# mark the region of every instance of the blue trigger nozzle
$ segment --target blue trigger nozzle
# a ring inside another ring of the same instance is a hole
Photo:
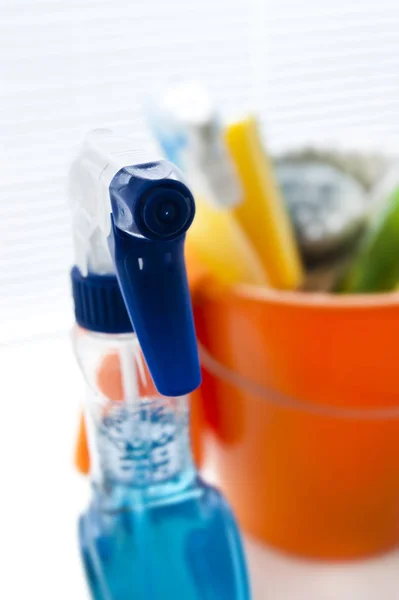
[[[169,396],[183,395],[192,391],[200,385],[201,377],[191,302],[184,260],[184,247],[185,233],[191,224],[195,214],[195,203],[190,190],[180,179],[178,170],[166,160],[155,163],[123,168],[113,178],[109,188],[112,211],[109,245],[125,304],[156,386],[161,394]]]
[[[138,209],[141,214],[137,216],[142,219],[142,233],[147,233],[149,238],[160,239],[167,240],[178,236],[186,232],[192,222],[195,212],[195,208],[194,201],[191,194],[185,193],[180,184],[174,182],[171,184],[160,185],[151,189],[144,195],[141,205]]]

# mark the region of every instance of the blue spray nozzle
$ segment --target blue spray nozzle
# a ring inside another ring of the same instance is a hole
[[[110,196],[114,223],[118,228],[134,235],[139,235],[146,239],[167,241],[175,239],[185,233],[192,223],[195,213],[195,204],[192,194],[185,184],[175,178],[177,171],[175,167],[167,161],[162,160],[158,162],[120,170],[113,178],[110,185]]]
[[[189,189],[179,178],[179,173],[171,163],[163,160],[156,162],[122,168],[111,180],[109,191],[112,211],[111,218],[111,230],[108,240],[119,283],[126,306],[156,386],[160,393],[170,396],[182,395],[191,392],[199,386],[201,377],[191,302],[184,260],[184,247],[185,233],[193,221],[195,210],[194,199]]]
[[[184,245],[185,233],[192,223],[195,212],[194,199],[176,166],[165,160],[154,160],[154,148],[144,154],[133,149],[137,145],[129,139],[119,137],[108,130],[97,130],[89,134],[71,168],[69,180],[69,193],[72,210],[76,264],[83,278],[87,279],[93,274],[102,276],[111,274],[115,271],[129,317],[136,332],[155,384],[161,394],[172,396],[187,394],[200,385],[200,371],[193,316],[184,260]],[[100,297],[105,298],[101,290]]]

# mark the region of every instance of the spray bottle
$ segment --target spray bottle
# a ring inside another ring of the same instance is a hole
[[[184,263],[184,239],[195,213],[194,200],[180,173],[172,163],[131,153],[128,142],[113,137],[111,132],[100,130],[89,135],[71,169],[69,181],[69,192],[72,203],[76,264],[72,271],[72,284],[77,326],[73,336],[76,355],[87,383],[86,427],[88,431],[93,495],[90,507],[80,519],[79,530],[81,553],[93,600],[170,600],[177,597],[186,600],[248,600],[249,594],[245,564],[238,530],[230,509],[218,491],[204,483],[197,473],[191,456],[188,423],[188,394],[200,385],[200,372],[190,299]]]

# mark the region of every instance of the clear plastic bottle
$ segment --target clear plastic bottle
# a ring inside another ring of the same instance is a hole
[[[86,417],[93,492],[91,504],[80,520],[80,547],[93,600],[248,600],[246,569],[237,527],[229,507],[219,493],[200,479],[193,464],[189,436],[189,394],[200,385],[201,375],[192,310],[184,260],[184,240],[195,214],[194,198],[173,163],[136,153],[130,142],[103,130],[89,134],[70,170],[69,189],[72,210],[76,265],[70,271],[77,327],[74,333],[75,352],[88,387]]]
[[[91,332],[75,326],[74,345],[77,358],[87,383],[86,425],[89,438],[93,494],[90,509],[80,518],[79,531],[82,556],[92,596],[95,600],[167,600],[177,598],[187,600],[246,600],[249,596],[246,569],[237,527],[230,509],[218,491],[203,482],[196,472],[191,453],[189,431],[189,396],[165,397],[157,393],[143,356],[135,333],[114,335]]]

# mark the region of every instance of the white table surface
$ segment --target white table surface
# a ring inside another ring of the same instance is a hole
[[[2,418],[0,422],[0,464],[4,482],[1,487],[0,514],[1,546],[4,552],[0,580],[0,598],[7,600],[21,600],[25,598],[39,598],[43,600],[86,600],[87,596],[77,550],[76,533],[76,521],[79,513],[86,505],[88,494],[87,482],[76,473],[72,465],[73,444],[80,404],[83,394],[83,383],[74,361],[68,335],[61,334],[56,337],[0,347],[2,398]],[[399,596],[399,552],[371,561],[332,565],[302,561],[279,554],[251,540],[246,540],[254,600],[397,600]]]

